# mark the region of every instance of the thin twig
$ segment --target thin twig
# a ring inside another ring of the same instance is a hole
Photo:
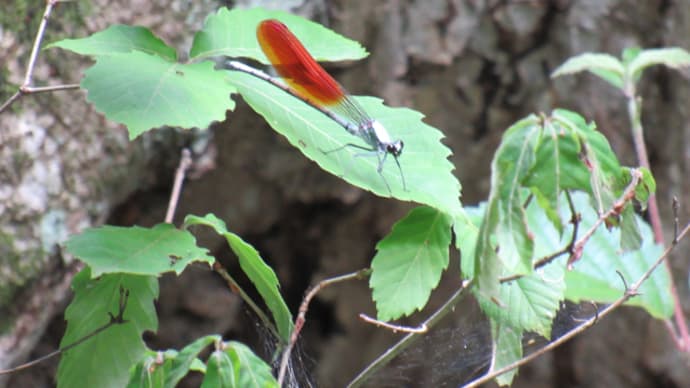
[[[350,382],[347,387],[350,388],[358,387],[381,368],[398,355],[405,349],[421,337],[418,333],[409,333],[393,346],[387,350],[371,363]],[[459,289],[454,292],[444,304],[422,323],[422,325],[431,328],[453,310],[459,301],[464,297],[465,291],[469,288],[472,283],[471,281],[464,281]]]
[[[18,91],[14,93],[11,97],[0,106],[0,113],[1,113],[15,101],[20,98],[23,94],[20,89]]]
[[[49,18],[55,5],[60,2],[65,2],[65,0],[46,0],[46,6],[32,48],[23,83],[15,94],[14,94],[0,106],[0,113],[7,109],[13,103],[25,94],[35,93],[40,92],[78,88],[80,85],[64,85],[40,87],[33,87],[33,74],[37,58]]]
[[[0,375],[4,375],[14,373],[31,367],[67,351],[77,346],[100,333],[104,331],[112,326],[127,323],[128,321],[124,319],[124,315],[129,295],[129,290],[124,290],[121,286],[120,291],[120,299],[118,305],[118,311],[116,315],[109,313],[110,321],[94,330],[90,333],[72,343],[41,357],[13,368],[4,370],[0,370]]]
[[[628,202],[634,198],[636,188],[642,177],[642,173],[636,169],[630,169],[631,181],[623,192],[621,196],[605,213],[601,214],[599,218],[594,223],[573,246],[573,250],[567,264],[570,269],[575,262],[580,258],[584,247],[591,237],[596,231],[602,223],[612,216],[619,214]]]
[[[674,237],[672,241],[673,244],[677,244],[678,240],[679,222],[679,207],[680,207],[678,199],[676,196],[673,196],[672,201],[672,207],[674,219]]]
[[[184,148],[181,153],[181,158],[176,173],[173,188],[170,197],[168,207],[165,218],[165,223],[172,223],[182,187],[186,173],[192,162],[190,152],[187,148]]]
[[[351,273],[323,280],[318,283],[309,290],[305,296],[300,306],[297,318],[295,320],[294,328],[291,334],[289,342],[282,355],[278,378],[278,386],[282,388],[290,357],[291,352],[297,340],[305,321],[310,302],[316,295],[319,292],[326,287],[340,282],[357,279],[361,279],[367,276],[371,270],[367,268]]]
[[[637,294],[640,287],[651,275],[658,266],[661,265],[670,253],[677,245],[673,244],[668,247],[665,250],[648,270],[614,302],[605,308],[593,317],[589,319],[579,326],[553,341],[537,351],[497,370],[491,372],[463,386],[463,388],[469,388],[476,387],[491,380],[496,377],[502,374],[519,367],[548,352],[566,342],[575,336],[583,332],[594,325],[600,319],[606,316],[615,310]],[[684,227],[678,238],[682,239],[690,230],[690,223]]]
[[[42,40],[44,36],[46,26],[53,8],[60,0],[48,0],[46,3],[46,7],[34,42],[27,67],[27,71],[22,86],[27,87],[33,85],[33,80],[32,80],[34,68]]]
[[[80,88],[80,84],[64,84],[62,85],[56,85],[36,87],[22,87],[21,89],[23,93],[27,94],[47,92],[78,89]]]
[[[428,327],[424,324],[416,327],[411,327],[393,324],[375,319],[366,315],[367,314],[359,313],[359,318],[365,322],[381,327],[391,330],[394,333],[400,332],[420,334],[426,333],[428,331]]]
[[[280,338],[280,336],[272,321],[267,316],[252,299],[240,286],[223,266],[216,260],[213,265],[213,269],[217,273],[227,282],[228,286],[232,291],[237,293],[240,297],[252,310],[257,315],[264,325],[271,333],[276,338]]]

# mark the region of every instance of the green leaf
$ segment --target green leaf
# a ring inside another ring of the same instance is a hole
[[[164,360],[162,365],[160,365],[160,353],[147,349],[146,356],[135,365],[130,371],[130,378],[126,388],[164,388],[166,370],[168,369],[171,362],[170,358],[173,357],[175,352],[171,355],[167,352],[163,353]]]
[[[196,34],[190,53],[191,59],[207,58],[217,56],[242,57],[254,59],[265,64],[269,63],[259,46],[255,32],[260,21],[272,18],[277,19],[286,24],[289,28],[300,40],[311,54],[318,60],[340,61],[345,60],[357,60],[367,56],[367,52],[359,43],[344,37],[318,24],[288,13],[279,11],[271,11],[258,8],[246,10],[221,8],[216,14],[212,14],[206,19],[203,29]]]
[[[198,339],[184,348],[180,352],[171,349],[164,351],[158,351],[148,350],[146,355],[131,371],[128,388],[157,387],[175,387],[183,377],[187,375],[190,370],[205,372],[205,365],[196,357],[202,350],[215,341],[222,341],[221,337],[217,335],[210,335]]]
[[[160,57],[165,60],[173,62],[177,60],[177,54],[174,48],[167,45],[159,38],[154,35],[146,28],[137,26],[117,25],[112,25],[106,29],[95,33],[88,37],[79,39],[67,39],[52,43],[46,46],[46,48],[59,47],[83,55],[91,56],[110,55],[120,53],[128,53],[132,51],[138,51]]]
[[[632,46],[634,47],[628,47],[623,49],[621,56],[624,67],[628,67],[631,62],[642,52],[642,49],[639,47]]]
[[[506,324],[517,330],[524,331],[533,331],[547,338],[551,336],[551,324],[559,307],[559,303],[564,297],[565,289],[563,263],[551,263],[530,274],[513,281],[501,284],[499,296],[502,306],[498,305],[493,301],[477,293],[477,298],[483,311],[491,318],[501,324]]]
[[[623,79],[625,71],[623,64],[616,58],[608,54],[594,53],[584,53],[571,58],[560,66],[552,73],[551,77],[554,78],[564,75],[569,75],[584,71],[589,71],[598,76],[620,89],[623,87]]]
[[[215,259],[207,254],[207,250],[196,246],[196,240],[189,232],[177,229],[172,224],[160,224],[151,228],[106,226],[87,229],[80,234],[72,237],[66,242],[66,250],[91,266],[94,278],[105,273],[125,273],[157,276],[163,273],[173,271],[179,274],[192,262],[204,262],[212,265]]]
[[[521,359],[523,355],[522,342],[522,331],[514,329],[506,325],[499,324],[492,320],[491,321],[492,347],[493,348],[491,365],[489,372],[498,370]],[[499,386],[506,386],[511,384],[518,371],[517,367],[495,378]]]
[[[536,148],[539,143],[541,132],[538,118],[532,115],[520,121],[507,130],[500,145],[493,158],[491,171],[491,189],[475,252],[475,268],[477,272],[477,286],[488,299],[496,297],[498,292],[498,276],[504,272],[519,274],[528,273],[531,269],[531,263],[533,244],[528,233],[524,211],[522,204],[524,199],[522,182],[535,161]]]
[[[640,166],[639,170],[642,174],[642,178],[641,182],[635,189],[635,199],[642,205],[642,210],[646,209],[648,199],[650,195],[656,192],[656,182],[649,169]]]
[[[395,224],[390,234],[377,244],[377,253],[372,262],[371,269],[370,286],[373,290],[373,297],[377,307],[378,318],[385,321],[396,319],[403,315],[408,315],[424,307],[432,290],[437,286],[443,270],[447,267],[449,260],[449,252],[451,219],[443,213],[428,207],[419,207],[414,209],[404,218]]]
[[[58,387],[121,387],[126,385],[129,377],[129,369],[144,356],[146,348],[142,338],[143,332],[148,330],[155,331],[157,327],[157,318],[153,302],[158,295],[158,284],[155,277],[120,274],[104,275],[96,279],[91,279],[90,269],[86,267],[73,280],[72,286],[75,296],[65,312],[67,328],[60,345],[63,348],[87,336],[110,321],[109,313],[117,314],[120,300],[120,286],[129,292],[124,317],[127,323],[114,325],[62,354],[58,370]]]
[[[222,343],[222,349],[216,350],[209,358],[205,377],[201,387],[206,388],[225,387],[229,388],[233,387],[244,388],[278,388],[277,382],[271,373],[271,368],[260,358],[255,355],[248,347],[241,343],[233,341]]]
[[[210,356],[207,363],[206,373],[202,383],[201,388],[221,388],[237,387],[235,366],[234,366],[230,357],[226,352],[220,350],[216,350]]]
[[[558,131],[564,134],[559,143],[561,159],[561,185],[562,189],[582,190],[591,194],[600,211],[608,210],[625,188],[630,180],[629,169],[622,167],[606,138],[601,132],[597,131],[594,123],[587,124],[583,117],[573,112],[561,109],[552,111],[552,120]],[[538,160],[535,166],[539,166],[546,160]],[[529,183],[533,182],[530,176]]]
[[[240,367],[235,369],[237,374],[237,388],[278,388],[277,382],[271,373],[271,369],[269,365],[256,355],[244,344],[235,341],[231,341],[226,344],[226,352],[233,361],[234,365]]]
[[[453,230],[455,235],[456,247],[461,253],[461,274],[464,279],[473,279],[475,271],[475,250],[483,215],[484,215],[486,202],[474,207],[464,207],[462,212],[455,217],[453,225]]]
[[[566,272],[566,298],[573,301],[594,301],[604,303],[612,302],[624,294],[626,286],[616,271],[620,271],[629,286],[637,280],[663,252],[663,246],[654,243],[653,234],[650,227],[638,217],[636,217],[643,241],[640,249],[634,251],[620,252],[618,244],[621,232],[618,228],[608,229],[600,227],[585,246],[580,260],[575,263],[573,270]],[[643,307],[654,318],[665,319],[671,317],[673,309],[669,275],[664,266],[660,266],[642,286],[639,291],[640,295],[630,299],[627,304]],[[573,198],[576,208],[581,214],[582,220],[579,231],[582,235],[598,217],[589,204],[586,197],[576,193]]]
[[[264,117],[273,128],[284,136],[307,157],[317,163],[323,169],[346,180],[350,183],[384,197],[393,196],[398,199],[413,201],[431,206],[452,215],[460,212],[459,191],[461,186],[452,173],[453,166],[447,159],[451,151],[441,143],[442,133],[422,122],[420,113],[405,108],[390,108],[383,105],[378,98],[361,98],[357,99],[370,116],[380,121],[390,132],[392,139],[403,139],[405,148],[399,159],[408,190],[403,189],[401,173],[393,160],[386,160],[381,175],[377,173],[378,160],[374,155],[363,155],[363,150],[345,146],[352,143],[364,146],[363,141],[351,134],[327,117],[310,106],[270,84],[245,73],[229,70],[228,77],[252,108]],[[390,185],[391,193],[387,189],[386,182]]]
[[[550,338],[552,321],[558,310],[560,301],[564,299],[565,288],[564,277],[564,262],[552,262],[543,267],[539,268],[530,274],[509,282],[500,284],[498,297],[500,305],[476,290],[475,294],[482,309],[493,321],[502,326],[507,326],[520,332],[529,331],[537,333],[547,338]],[[527,222],[533,232],[534,250],[534,260],[540,260],[560,250],[566,246],[567,242],[562,242],[561,232],[556,229],[544,210],[536,203],[530,203],[526,210]],[[570,219],[569,208],[565,207],[562,212],[562,219]],[[570,238],[571,234],[563,233]]]
[[[188,374],[193,362],[196,360],[199,353],[215,341],[220,341],[223,339],[218,335],[207,335],[196,340],[182,349],[172,360],[169,372],[166,374],[165,383],[165,387],[175,387],[183,377]]]
[[[561,156],[563,146],[560,141],[574,141],[573,136],[564,136],[565,132],[552,120],[545,120],[543,126],[543,134],[544,136],[536,150],[536,159],[524,184],[529,187],[540,206],[546,213],[549,219],[558,230],[562,230],[562,225],[558,211],[560,207],[559,201],[559,197],[562,187],[562,176],[567,174],[564,164],[570,164],[567,162],[580,161]]]
[[[253,247],[245,242],[237,235],[228,231],[224,222],[211,213],[203,217],[188,215],[184,221],[185,228],[194,225],[202,225],[213,228],[218,234],[225,237],[230,247],[239,260],[240,267],[254,285],[272,314],[282,340],[287,342],[293,329],[292,316],[279,291],[279,283],[277,277],[273,271],[264,261]]]
[[[216,71],[212,62],[189,64],[174,63],[160,57],[136,51],[97,57],[97,63],[86,71],[80,86],[88,91],[87,99],[109,119],[127,125],[131,139],[152,128],[166,126],[207,128],[212,122],[224,120],[226,110],[234,108],[234,103],[229,98],[229,94],[235,92],[234,88],[225,81],[225,71]]]
[[[690,66],[690,53],[682,48],[660,48],[656,49],[646,49],[641,51],[637,56],[632,59],[628,65],[628,72],[633,75],[633,79],[637,79],[641,75],[642,71],[651,66],[658,65],[664,65],[671,68],[677,69]]]
[[[642,236],[638,226],[637,219],[633,206],[626,206],[621,213],[619,226],[621,233],[620,246],[621,250],[625,251],[636,250],[640,248],[642,243]]]

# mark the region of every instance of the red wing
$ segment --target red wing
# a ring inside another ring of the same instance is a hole
[[[275,69],[285,80],[291,88],[304,98],[316,103],[327,106],[331,106],[341,102],[345,97],[345,93],[341,86],[319,65],[297,38],[283,23],[274,19],[261,21],[257,29],[257,39],[263,51]]]

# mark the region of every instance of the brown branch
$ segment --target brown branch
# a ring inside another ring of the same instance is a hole
[[[289,342],[282,355],[281,360],[278,378],[278,386],[282,388],[290,357],[291,352],[298,338],[305,321],[310,302],[316,295],[319,292],[326,287],[340,282],[357,279],[365,278],[369,274],[371,270],[367,268],[355,272],[323,280],[318,283],[309,290],[305,296],[300,306],[298,315],[295,321],[293,332],[291,334]]]

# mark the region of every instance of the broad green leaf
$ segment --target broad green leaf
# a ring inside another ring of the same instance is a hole
[[[196,34],[190,53],[191,59],[197,59],[218,56],[241,57],[250,58],[266,64],[270,64],[259,47],[255,32],[260,21],[273,18],[285,23],[289,28],[300,40],[311,54],[318,60],[338,61],[345,60],[357,60],[367,56],[366,50],[358,43],[342,36],[318,24],[295,15],[279,11],[271,11],[258,8],[246,10],[221,8],[216,14],[212,14],[206,19],[203,29]]]
[[[541,131],[538,118],[532,115],[520,121],[507,130],[498,149],[493,158],[491,170],[491,188],[485,215],[480,230],[475,253],[475,269],[478,277],[477,286],[488,299],[496,297],[498,292],[498,276],[505,271],[512,273],[528,273],[531,269],[531,263],[533,244],[528,233],[524,211],[522,207],[525,197],[522,182],[535,161],[536,148],[540,141]]]
[[[231,358],[235,367],[237,388],[278,388],[277,382],[271,373],[271,369],[269,365],[260,358],[254,354],[250,348],[243,344],[235,341],[231,341],[225,344],[225,351]]]
[[[629,62],[628,70],[635,80],[641,75],[642,71],[651,66],[656,65],[664,65],[676,69],[690,66],[690,53],[684,49],[680,48],[660,48],[656,49],[647,49],[640,51],[636,57]]]
[[[514,329],[504,324],[499,324],[492,320],[491,321],[492,347],[492,359],[489,372],[498,370],[517,361],[522,358],[523,354],[522,343],[522,331]],[[513,379],[518,374],[518,369],[516,368],[496,377],[496,381],[499,386],[506,386],[511,384]]]
[[[594,53],[586,53],[575,56],[569,59],[555,70],[551,76],[553,78],[565,75],[573,74],[584,71],[589,71],[605,80],[618,88],[623,88],[623,79],[625,71],[623,64],[616,58],[608,54]]]
[[[45,48],[59,47],[83,55],[91,56],[108,55],[138,51],[152,55],[158,56],[165,60],[172,62],[177,61],[177,54],[174,48],[167,45],[159,38],[154,35],[146,28],[137,26],[117,25],[112,25],[106,29],[95,33],[88,37],[79,39],[66,39],[50,44]]]
[[[238,366],[233,365],[231,358],[227,353],[221,350],[217,350],[212,353],[207,362],[206,372],[202,383],[201,388],[226,388],[237,387],[237,379],[236,375]]]
[[[500,285],[498,298],[501,306],[479,293],[475,293],[482,308],[489,317],[501,325],[507,325],[515,330],[535,332],[545,337],[550,337],[551,323],[559,307],[559,303],[564,297],[565,287],[563,269],[564,264],[553,262],[524,277]],[[566,243],[561,241],[560,233],[553,225],[542,208],[537,203],[532,203],[526,210],[527,221],[534,238],[534,260],[538,260],[560,250]],[[562,219],[571,219],[570,214],[563,214]],[[501,275],[512,275],[510,272]],[[570,209],[566,207],[563,212]]]
[[[590,70],[592,74],[596,75],[606,81],[613,86],[619,89],[624,89],[624,84],[620,77],[618,73],[609,70],[603,69],[599,69],[595,68]]]
[[[449,263],[449,247],[451,240],[451,219],[443,213],[428,207],[419,207],[414,209],[404,218],[395,224],[390,234],[377,244],[377,252],[372,262],[371,269],[370,286],[373,290],[373,297],[377,307],[378,318],[386,321],[396,319],[404,315],[408,315],[424,307],[432,290],[437,286],[443,271]]]
[[[654,243],[653,234],[649,225],[636,216],[643,242],[639,250],[621,252],[617,243],[621,239],[620,235],[621,231],[617,228],[608,229],[600,227],[585,246],[581,259],[574,264],[574,269],[566,272],[566,298],[577,302],[581,301],[612,302],[624,294],[626,286],[616,271],[620,271],[629,286],[633,284],[663,252],[663,246]],[[670,277],[664,266],[660,266],[642,286],[639,295],[629,300],[627,304],[642,307],[655,317],[661,319],[668,319],[673,314],[672,297],[670,293]],[[576,208],[583,218],[579,230],[582,235],[598,217],[589,204],[586,197],[577,193],[573,198]]]
[[[561,109],[552,111],[551,122],[558,132],[562,133],[558,146],[560,147],[561,167],[560,181],[563,189],[581,190],[586,191],[593,195],[595,201],[602,210],[607,209],[622,192],[630,180],[629,170],[622,167],[606,138],[601,132],[597,131],[594,123],[586,123],[583,117],[573,112]],[[533,173],[539,170],[546,159],[539,159],[535,165]],[[536,184],[531,177],[527,180],[531,184]]]
[[[392,138],[403,140],[405,147],[399,159],[407,190],[403,189],[400,171],[392,158],[387,159],[381,174],[377,173],[378,160],[375,155],[363,155],[363,151],[346,145],[353,143],[364,146],[364,142],[351,134],[323,114],[298,99],[267,83],[250,75],[236,71],[228,71],[228,77],[252,108],[264,117],[273,128],[284,136],[307,157],[317,163],[323,169],[357,186],[384,197],[392,196],[399,199],[412,201],[434,207],[452,216],[461,210],[459,199],[460,184],[452,173],[453,166],[447,159],[451,151],[439,141],[443,136],[441,132],[423,123],[421,114],[408,109],[386,107],[376,98],[357,98],[370,116],[380,121],[389,131]],[[391,187],[389,193],[386,183]]]
[[[203,217],[188,215],[185,219],[185,227],[196,225],[202,225],[213,228],[220,235],[225,237],[230,247],[239,260],[240,267],[254,285],[272,314],[282,340],[287,342],[293,329],[292,316],[279,291],[279,283],[277,277],[273,271],[263,260],[255,249],[235,234],[228,231],[224,222],[211,213]]]
[[[226,110],[235,108],[228,96],[236,90],[225,80],[225,71],[216,71],[212,62],[189,64],[174,63],[160,57],[137,51],[97,57],[97,62],[85,72],[85,76],[81,83],[82,88],[88,91],[87,100],[109,119],[127,125],[131,140],[149,129],[165,126],[206,128],[214,121],[224,121]]]
[[[104,226],[85,230],[81,234],[71,237],[66,243],[66,250],[91,266],[92,270],[92,276],[96,277],[106,273],[123,273],[158,276],[163,273],[173,271],[179,274],[192,262],[204,262],[212,265],[215,259],[208,255],[207,249],[197,247],[195,238],[189,232],[177,229],[172,224],[159,224],[152,228]]]
[[[629,205],[624,208],[619,217],[620,221],[618,226],[621,232],[620,247],[623,251],[628,251],[640,249],[642,242],[642,236],[638,225],[637,216],[633,207]]]
[[[509,282],[500,285],[499,299],[503,305],[498,305],[493,301],[477,294],[480,305],[485,313],[492,319],[501,324],[505,324],[517,330],[535,332],[547,338],[551,336],[551,324],[559,307],[559,303],[564,297],[565,288],[563,263],[551,263],[530,274]]]
[[[166,374],[165,383],[165,387],[175,387],[183,377],[189,373],[192,363],[196,360],[199,353],[215,341],[220,341],[223,339],[218,335],[207,335],[196,340],[182,349],[172,360],[169,372]]]
[[[536,150],[536,160],[532,166],[529,174],[526,178],[525,185],[529,187],[539,205],[546,213],[552,223],[559,231],[563,228],[558,211],[560,209],[559,202],[560,192],[562,188],[562,176],[568,174],[567,169],[569,162],[574,161],[561,154],[563,146],[560,141],[575,141],[574,136],[569,136],[551,120],[544,120],[543,127],[544,135]]]
[[[217,335],[210,335],[198,339],[192,343],[186,346],[179,352],[171,349],[164,351],[158,351],[148,350],[145,357],[137,363],[136,367],[131,370],[130,378],[128,388],[145,388],[162,387],[170,388],[175,387],[184,376],[188,374],[190,370],[205,372],[205,366],[196,356],[209,345],[215,341],[222,341],[221,337]]]
[[[86,267],[73,280],[74,298],[66,310],[67,329],[60,345],[61,349],[83,338],[110,321],[109,313],[117,315],[120,298],[120,286],[129,292],[124,317],[127,323],[114,325],[62,354],[58,371],[58,387],[121,387],[126,385],[129,378],[129,369],[142,359],[146,350],[142,337],[144,331],[157,329],[157,318],[153,301],[158,295],[158,284],[155,277],[123,274],[107,274],[95,279],[91,278],[90,268]]]
[[[484,215],[486,202],[474,207],[464,207],[462,212],[455,217],[453,225],[453,229],[455,236],[456,248],[461,252],[461,276],[465,279],[473,279],[475,271],[475,250],[483,215]]]

